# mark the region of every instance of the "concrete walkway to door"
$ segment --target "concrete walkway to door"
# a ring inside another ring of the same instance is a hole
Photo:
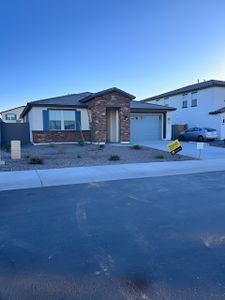
[[[215,147],[208,145],[210,144],[204,143],[204,148],[201,152],[201,154],[200,158],[204,160],[215,159],[225,159],[225,148]],[[181,142],[183,150],[179,152],[181,154],[196,158],[199,158],[199,150],[197,150],[197,142]],[[145,142],[141,145],[149,147],[166,151],[168,151],[167,144],[168,144],[172,141],[148,141],[150,142]]]

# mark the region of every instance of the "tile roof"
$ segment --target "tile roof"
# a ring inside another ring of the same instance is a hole
[[[20,108],[24,108],[26,106],[18,106],[20,107],[16,107],[2,111],[0,111],[0,113],[5,113],[9,111],[15,110]]]
[[[81,100],[93,94],[94,93],[87,92],[83,92],[85,93],[74,94],[70,94],[62,96],[54,97],[49,98],[35,101],[29,102],[28,103],[28,104],[35,105],[74,105],[81,105]]]
[[[208,80],[210,81],[206,81],[190,85],[184,87],[168,92],[151,97],[141,100],[144,102],[146,101],[150,101],[166,97],[182,94],[190,92],[198,91],[199,90],[208,88],[213,87],[225,87],[225,81],[215,80]]]
[[[86,108],[87,106],[86,102],[87,102],[96,97],[98,97],[108,93],[115,92],[119,93],[132,100],[136,97],[123,91],[117,88],[114,87],[109,89],[95,93],[86,92],[77,94],[72,94],[44,99],[39,100],[30,102],[29,101],[21,114],[21,117],[24,117],[29,111],[32,107],[40,107],[44,106],[49,107],[66,107],[64,106],[73,107]],[[131,110],[140,110],[140,109],[144,110],[165,111],[174,110],[176,109],[170,107],[152,104],[145,103],[138,101],[131,101]]]
[[[30,102],[29,101],[21,114],[21,117],[24,117],[29,111],[32,107],[38,107],[45,106],[49,107],[54,106],[54,107],[61,106],[59,107],[65,106],[74,107],[85,107],[87,106],[80,101],[94,93],[87,92],[83,92],[85,93],[74,94],[70,94],[62,96],[55,97],[44,99],[39,100]]]
[[[116,92],[121,94],[128,98],[133,99],[137,98],[136,97],[122,90],[115,87],[111,88],[95,93],[90,94],[90,95],[80,101],[84,103],[87,102],[96,97],[100,97],[101,96],[109,93]]]
[[[144,103],[140,101],[131,101],[131,111],[136,109],[139,110],[137,109],[149,110],[162,111],[160,110],[165,111],[171,111],[176,110],[176,108],[154,104],[148,103]]]

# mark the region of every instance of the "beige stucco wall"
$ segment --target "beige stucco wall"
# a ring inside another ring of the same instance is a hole
[[[16,108],[9,110],[5,111],[7,112],[2,112],[1,115],[2,120],[7,123],[10,123],[23,122],[23,119],[20,118],[20,114],[21,114],[24,108],[24,106]],[[6,120],[6,115],[8,114],[12,114],[10,113],[15,114],[16,114],[16,120]]]
[[[169,112],[169,110],[166,114],[166,140],[171,140],[172,136],[172,113],[174,112]]]
[[[28,120],[30,127],[30,139],[32,143],[32,131],[36,131],[43,130],[43,115],[42,111],[45,110],[49,109],[45,107],[34,107],[29,111],[28,116]],[[76,110],[81,112],[81,129],[84,130],[89,130],[89,123],[88,110],[84,108],[85,109],[81,108],[74,108],[74,110],[77,109]],[[53,107],[50,109],[67,110],[69,109],[67,107],[63,107],[59,109],[58,107]]]

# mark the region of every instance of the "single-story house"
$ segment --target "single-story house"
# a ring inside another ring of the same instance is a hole
[[[167,106],[168,104],[177,109],[172,115],[172,124],[177,125],[187,124],[189,128],[190,127],[208,127],[217,129],[219,139],[225,139],[225,81],[215,80],[209,80],[190,85],[158,95],[150,97],[141,101],[145,103],[149,103],[163,105]]]
[[[151,140],[171,139],[171,114],[175,109],[171,107],[144,103],[138,101],[134,101],[135,96],[115,87],[95,93],[86,92],[77,94],[73,94],[30,102],[26,106],[22,112],[21,116],[25,122],[29,122],[30,134],[30,140],[33,144],[48,143],[77,142],[81,140],[96,143],[104,143],[108,142],[115,143],[130,143],[128,142],[139,143]]]
[[[23,120],[20,116],[25,107],[26,106],[21,106],[19,107],[13,108],[3,111],[0,112],[0,118],[1,118],[3,122],[8,123],[21,123]]]

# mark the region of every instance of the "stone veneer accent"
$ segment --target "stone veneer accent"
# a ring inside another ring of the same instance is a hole
[[[113,92],[100,97],[96,97],[88,102],[87,101],[88,107],[91,111],[92,115],[92,136],[93,142],[98,143],[105,143],[107,136],[107,129],[106,110],[112,108],[118,109],[119,113],[119,138],[120,142],[130,142],[130,99],[116,92]]]
[[[42,143],[61,142],[77,142],[82,140],[82,137],[80,131],[34,131],[32,132],[33,138],[33,143],[35,144]],[[85,141],[89,142],[90,140],[90,131],[82,131],[83,137]]]

